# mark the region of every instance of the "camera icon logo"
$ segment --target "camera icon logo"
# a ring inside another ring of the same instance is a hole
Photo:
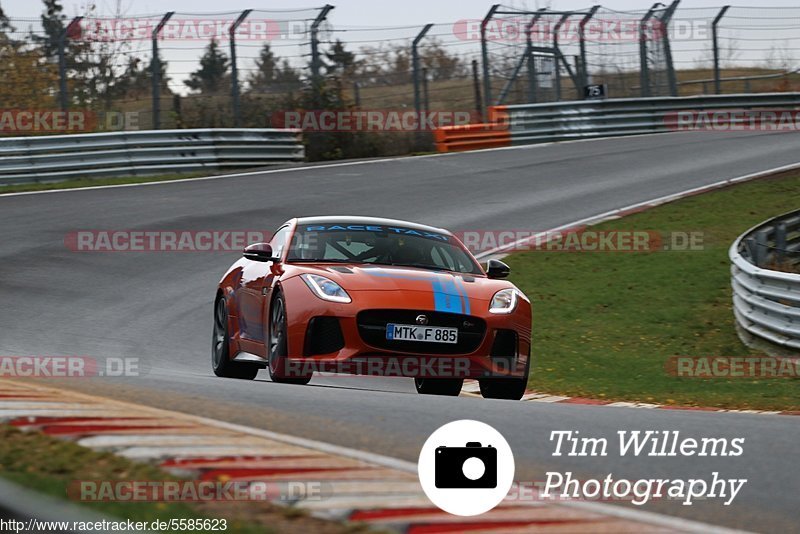
[[[421,486],[431,502],[444,511],[458,516],[472,516],[484,513],[494,508],[505,499],[513,483],[515,469],[513,454],[507,442],[499,432],[487,424],[472,420],[460,420],[446,424],[435,431],[426,441],[419,456],[418,471]],[[483,441],[476,441],[478,437]]]
[[[440,489],[449,488],[495,488],[497,484],[497,450],[490,446],[483,447],[480,442],[467,442],[466,447],[451,447],[441,446],[436,448],[435,455],[435,486]]]

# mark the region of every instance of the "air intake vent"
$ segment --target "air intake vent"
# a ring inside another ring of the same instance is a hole
[[[344,340],[339,321],[336,317],[319,316],[312,318],[309,322],[306,333],[304,347],[304,356],[311,356],[336,352],[340,350],[344,347]]]

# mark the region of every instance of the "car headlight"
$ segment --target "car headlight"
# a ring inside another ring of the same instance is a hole
[[[518,290],[511,288],[498,291],[492,298],[489,309],[490,313],[501,314],[510,314],[515,310],[518,300]]]
[[[345,290],[337,283],[323,276],[312,274],[302,274],[301,277],[312,292],[321,299],[341,303],[350,303],[352,300]]]

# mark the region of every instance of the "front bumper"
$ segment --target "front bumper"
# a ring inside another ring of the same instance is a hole
[[[431,310],[427,300],[407,292],[397,297],[389,292],[364,292],[353,299],[360,305],[330,303],[317,298],[310,300],[305,288],[301,286],[293,296],[286,287],[289,331],[289,355],[287,371],[305,375],[311,372],[432,378],[520,378],[525,376],[530,352],[531,317],[529,303],[521,302],[514,314],[498,315],[488,313],[488,303],[479,303],[487,309],[485,314],[455,314]],[[452,344],[385,340],[385,323],[413,324],[417,314],[425,314],[430,318],[429,326],[459,327],[459,344]],[[291,305],[299,301],[304,305]]]

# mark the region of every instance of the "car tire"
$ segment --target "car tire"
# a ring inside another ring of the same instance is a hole
[[[478,380],[482,397],[488,399],[515,400],[520,400],[526,392],[530,366],[530,355],[526,364],[524,375],[522,378],[490,378]]]
[[[305,385],[310,381],[313,373],[300,377],[286,377],[286,363],[288,356],[288,341],[285,298],[280,291],[276,291],[270,310],[269,333],[267,350],[268,354],[268,364],[269,376],[273,382],[287,384]]]
[[[427,378],[414,378],[416,390],[420,394],[429,395],[452,396],[459,396],[463,385],[463,379],[445,379],[439,378],[433,379]]]
[[[226,300],[221,296],[215,303],[214,314],[214,324],[212,340],[212,368],[215,375],[219,377],[253,380],[259,371],[259,367],[255,365],[232,361],[230,357],[230,338],[228,328],[228,314]]]

